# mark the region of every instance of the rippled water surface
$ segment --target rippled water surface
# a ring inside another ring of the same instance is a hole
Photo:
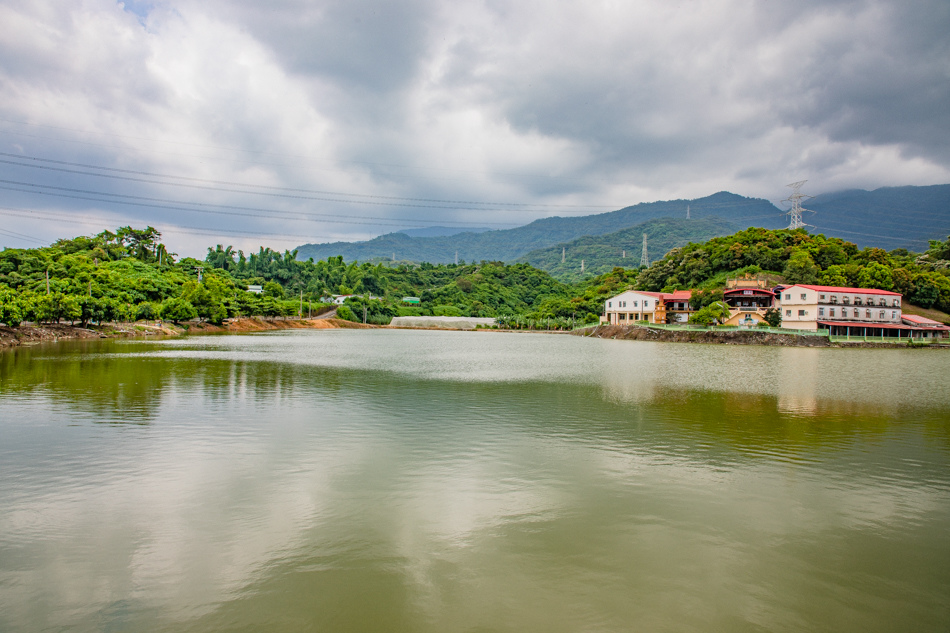
[[[950,631],[950,354],[939,350],[837,350],[638,343],[540,334],[322,330],[143,342],[100,341],[23,349],[0,354],[0,631]]]

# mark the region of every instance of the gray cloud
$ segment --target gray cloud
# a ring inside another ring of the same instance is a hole
[[[122,4],[96,0],[73,6],[9,0],[0,3],[0,151],[199,178],[385,196],[557,204],[620,206],[653,199],[700,196],[722,189],[779,200],[786,182],[808,177],[813,194],[841,188],[946,182],[950,179],[950,5],[938,0],[902,4],[893,0],[787,3],[645,1],[625,4],[415,0],[409,3],[288,0],[264,4],[243,0],[163,0]],[[4,206],[119,218],[131,222],[246,230],[252,236],[177,234],[183,251],[219,240],[251,247],[261,241],[286,247],[314,239],[357,239],[400,228],[399,222],[524,223],[544,214],[434,209],[253,196],[101,179],[3,166],[4,178],[32,178],[38,183],[199,202],[323,214],[327,221],[290,222],[272,215],[221,217],[0,191]],[[4,224],[45,239],[74,233],[70,225],[3,216]]]

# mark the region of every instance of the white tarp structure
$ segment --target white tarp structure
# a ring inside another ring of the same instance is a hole
[[[394,317],[390,325],[394,327],[421,328],[464,329],[474,329],[479,325],[488,327],[496,324],[494,318],[458,317],[448,316],[405,316],[403,317]]]

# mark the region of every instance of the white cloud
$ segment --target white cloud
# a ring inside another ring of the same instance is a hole
[[[453,3],[421,1],[402,6],[365,2],[255,2],[170,0],[153,6],[92,0],[67,7],[41,2],[0,3],[0,151],[204,179],[401,197],[621,206],[647,200],[702,196],[723,189],[776,200],[787,181],[808,178],[814,194],[839,188],[946,182],[950,180],[949,43],[950,10],[941,1],[905,6],[882,0],[823,2],[797,8],[725,0],[718,2]],[[31,208],[52,205],[89,214],[120,213],[133,223],[166,224],[173,248],[197,255],[217,240],[252,249],[261,243],[288,248],[305,241],[361,238],[422,223],[531,221],[538,215],[491,214],[383,205],[353,205],[321,200],[252,196],[4,167],[5,178],[102,191],[342,216],[331,222],[290,223],[276,219],[198,215],[2,192],[7,205]],[[252,236],[171,234],[174,226],[226,227]],[[364,216],[393,218],[391,225],[366,220]],[[4,224],[16,228],[19,221],[5,215]],[[51,226],[38,236],[52,240]]]

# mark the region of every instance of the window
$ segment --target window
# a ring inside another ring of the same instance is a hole
[[[829,315],[830,317],[834,317],[835,315],[835,308],[830,308],[829,311]]]
[[[870,319],[872,315],[871,314],[871,310],[867,309],[869,310],[866,310],[866,318]]]
[[[792,312],[789,308],[789,310],[786,310],[786,315],[787,317],[791,317],[792,316]]]
[[[825,295],[819,295],[819,300],[821,301],[825,301],[826,297]]]
[[[894,320],[897,318],[897,313],[896,311],[892,311],[891,314],[891,319]]]
[[[801,300],[803,300],[803,301],[807,299],[807,295],[803,293],[803,294],[800,295]]]
[[[860,312],[856,307],[854,310],[854,316],[855,318],[859,318],[860,316]]]
[[[805,316],[807,315],[807,311],[805,310],[798,310],[798,316],[800,317]]]
[[[850,303],[850,298],[846,296],[842,298],[842,302],[847,305],[848,304]]]
[[[862,301],[860,297],[855,297],[854,304],[857,305],[861,305]]]
[[[628,316],[624,313],[621,313],[619,316],[620,320],[626,320],[626,316]]]
[[[638,301],[637,300],[633,301],[633,307],[638,307]]]
[[[818,315],[821,317],[825,316],[824,315],[824,309],[823,307],[819,307],[818,310]]]
[[[785,299],[790,301],[791,299],[791,295],[792,294],[788,293],[785,295]]]
[[[883,320],[885,317],[886,312],[883,310],[882,309],[879,313],[879,318]]]
[[[893,306],[895,307],[899,307],[900,304],[899,299],[894,299],[893,302]]]
[[[880,298],[879,301],[879,306],[883,306],[882,307],[886,306],[886,299],[882,298]]]
[[[609,307],[607,308],[611,308],[612,306],[612,302],[608,302],[607,306]]]

